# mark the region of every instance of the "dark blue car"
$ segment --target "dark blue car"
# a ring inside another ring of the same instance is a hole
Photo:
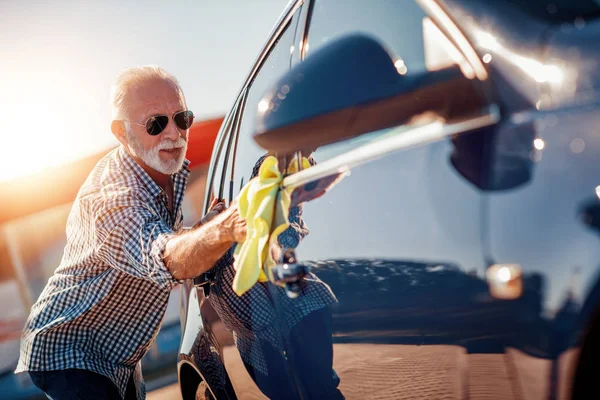
[[[231,295],[231,252],[227,253],[213,269],[182,288],[182,339],[177,369],[183,398],[316,398],[531,399],[600,398],[595,372],[600,362],[600,58],[600,2],[589,0],[302,0],[292,0],[282,14],[251,70],[222,126],[214,148],[207,184],[207,205],[214,196],[232,201],[255,175],[266,155],[276,155],[282,167],[295,158],[307,158],[312,166],[286,175],[280,189],[292,193],[289,228],[271,249],[279,261],[268,283],[259,283],[242,296]]]

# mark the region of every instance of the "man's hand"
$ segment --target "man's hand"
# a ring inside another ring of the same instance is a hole
[[[198,227],[187,232],[173,237],[167,242],[163,256],[163,261],[175,279],[189,279],[197,276],[213,267],[216,261],[236,242],[243,242],[246,237],[246,223],[239,215],[237,200],[232,202],[230,207],[222,211],[223,204],[213,200],[211,210],[207,215],[210,220]]]
[[[227,209],[218,215],[218,218],[214,218],[214,223],[219,225],[223,230],[229,240],[240,243],[244,241],[246,237],[246,221],[242,219],[239,213],[238,202],[236,198]]]

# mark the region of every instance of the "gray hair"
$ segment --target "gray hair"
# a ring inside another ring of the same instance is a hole
[[[184,95],[179,83],[175,76],[174,76],[159,66],[153,65],[133,67],[125,69],[118,74],[112,88],[110,97],[112,109],[112,119],[114,120],[127,118],[127,101],[131,90],[145,82],[155,80],[163,80],[171,82],[175,86],[181,97],[185,101]]]

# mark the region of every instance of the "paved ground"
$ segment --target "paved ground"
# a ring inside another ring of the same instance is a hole
[[[503,354],[467,354],[464,348],[458,346],[440,345],[425,346],[403,345],[335,344],[334,349],[334,366],[341,379],[340,389],[348,399],[458,399],[483,400],[504,399],[508,400],[541,399],[547,398],[547,378],[551,372],[551,363],[547,360],[535,358],[510,348]],[[230,373],[235,373],[243,378],[233,382],[240,399],[249,400],[265,399],[266,397],[256,390],[245,370],[238,370],[239,355],[234,347],[227,346],[225,350],[226,367]],[[568,399],[568,378],[573,372],[569,368],[577,354],[574,350],[564,354],[559,361],[559,399]],[[177,385],[172,385],[149,393],[148,400],[181,399]]]
[[[177,399],[181,399],[181,395],[177,384],[173,384],[160,389],[155,390],[151,392],[147,395],[147,400],[164,400]]]

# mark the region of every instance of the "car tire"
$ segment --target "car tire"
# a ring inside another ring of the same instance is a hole
[[[199,385],[198,386],[196,393],[196,400],[215,400],[208,386],[205,381],[201,381]]]

